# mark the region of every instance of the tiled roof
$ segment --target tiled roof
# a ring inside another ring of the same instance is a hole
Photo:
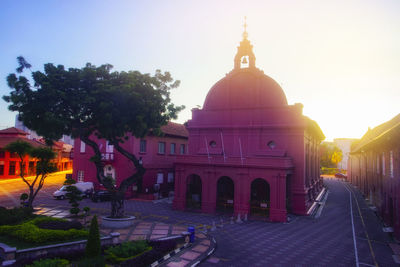
[[[22,135],[28,135],[28,133],[26,133],[26,132],[14,127],[9,127],[11,128],[5,128],[7,129],[0,130],[0,135],[7,134],[7,135],[11,134]]]
[[[45,145],[35,140],[31,140],[26,138],[23,138],[15,136],[0,136],[0,148],[4,148],[7,145],[18,140],[27,142],[28,143],[35,147],[45,146]]]
[[[174,136],[188,138],[188,132],[185,126],[182,124],[172,122],[168,122],[168,124],[161,127],[161,129],[164,134]]]
[[[352,152],[355,152],[359,150],[363,147],[378,139],[385,134],[389,132],[394,128],[399,126],[400,124],[400,114],[399,114],[390,120],[379,125],[372,129],[369,129],[360,140],[360,141],[353,143],[352,148]]]

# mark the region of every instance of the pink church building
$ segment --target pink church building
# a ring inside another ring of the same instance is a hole
[[[303,115],[303,104],[288,105],[285,94],[279,84],[255,66],[255,56],[245,30],[235,58],[233,70],[215,84],[209,91],[202,109],[192,109],[192,119],[188,121],[187,129],[189,133],[188,154],[175,159],[175,189],[174,208],[180,210],[198,210],[205,213],[226,212],[236,214],[268,217],[270,221],[283,222],[287,220],[287,212],[307,216],[315,199],[324,186],[320,177],[319,156],[319,144],[325,138],[320,128],[316,122]]]

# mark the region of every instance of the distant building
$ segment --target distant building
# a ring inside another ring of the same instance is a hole
[[[174,190],[174,164],[177,156],[187,154],[188,133],[184,125],[176,123],[171,122],[160,128],[165,135],[161,136],[154,135],[150,132],[145,138],[141,139],[131,137],[121,145],[140,158],[146,170],[141,186],[141,190],[135,185],[131,187],[127,193],[127,197],[137,197],[151,199],[160,196],[168,196],[169,192]],[[102,159],[104,166],[104,175],[113,177],[117,184],[135,172],[133,164],[124,156],[114,150],[113,146],[108,144],[106,140],[99,140],[94,138],[99,145],[102,155]],[[89,160],[94,154],[90,146],[86,146],[80,139],[75,139],[74,154],[74,165],[73,178],[78,181],[93,182],[96,188],[102,187],[96,178],[96,169],[94,163]]]
[[[349,154],[350,152],[352,143],[359,139],[349,138],[336,138],[334,139],[334,143],[342,152],[342,159],[338,164],[338,168],[342,170],[347,170]]]
[[[372,129],[369,129],[360,140],[352,145],[348,165],[348,178],[351,183],[357,186],[368,199],[372,205],[376,207],[378,212],[382,217],[386,225],[391,226],[397,239],[400,239],[400,143],[400,114],[392,119]]]
[[[30,139],[31,140],[36,139],[40,139],[41,137],[36,134],[36,132],[31,130],[24,125],[23,122],[18,119],[18,115],[16,115],[15,120],[15,128],[19,129],[27,133],[26,138]]]
[[[19,129],[27,133],[27,138],[32,140],[35,139],[37,140],[42,138],[42,137],[38,135],[35,131],[31,130],[23,124],[23,122],[19,120],[18,115],[16,115],[15,122],[15,128]],[[64,142],[62,143],[68,144],[73,146],[74,145],[74,141],[70,136],[64,135],[63,135],[61,139],[59,141]]]
[[[309,214],[316,198],[323,188],[323,183],[319,173],[319,144],[325,138],[320,128],[316,122],[303,115],[303,104],[288,105],[285,94],[279,84],[255,66],[255,56],[245,31],[234,61],[234,69],[212,87],[208,93],[202,109],[192,109],[192,119],[188,121],[189,141],[189,155],[177,157],[175,164],[175,189],[174,208],[180,210],[199,210],[206,213],[223,212],[234,214],[262,216],[272,221],[286,222],[288,212],[303,215]]]
[[[4,148],[11,143],[17,141],[23,141],[28,143],[35,147],[45,147],[45,144],[37,140],[32,140],[27,138],[28,133],[14,127],[0,130],[0,179],[9,178],[17,178],[21,172],[20,165],[21,161],[17,154],[11,153]],[[56,142],[52,149],[57,153],[56,157],[53,161],[57,166],[59,171],[72,169],[72,162],[69,156],[70,154],[68,151],[68,145],[66,145],[61,142]],[[25,156],[24,161],[23,159],[25,168],[24,172],[27,176],[31,176],[36,174],[36,169],[37,159]]]

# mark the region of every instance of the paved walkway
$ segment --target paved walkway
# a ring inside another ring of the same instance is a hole
[[[395,252],[390,247],[396,248],[396,244],[389,234],[382,231],[383,224],[370,208],[356,188],[336,179],[326,179],[325,184],[329,191],[328,199],[318,218],[291,216],[292,220],[288,223],[272,223],[254,220],[250,220],[241,224],[235,223],[231,224],[229,216],[225,216],[176,211],[171,209],[171,204],[164,202],[138,201],[132,200],[126,201],[125,206],[126,214],[137,216],[137,224],[120,237],[126,240],[137,238],[145,235],[147,239],[157,235],[172,235],[172,231],[180,231],[190,225],[195,226],[197,231],[207,228],[210,242],[214,238],[218,244],[216,252],[199,265],[202,266],[351,266],[396,266],[392,256]],[[80,207],[90,206],[95,214],[107,214],[110,209],[110,202],[93,203],[88,200],[83,200]],[[68,201],[57,201],[43,195],[40,199],[42,204],[62,211],[68,209]],[[189,253],[182,258],[177,258],[175,264],[171,258],[166,264],[173,266],[189,266],[197,262],[198,257],[191,261],[189,255],[197,255]],[[190,248],[190,252],[200,252],[191,250],[199,244],[195,244]],[[216,229],[210,230],[215,223]],[[54,212],[54,216],[61,215]]]
[[[103,235],[107,235],[112,232],[116,232],[120,233],[120,242],[139,240],[155,240],[179,235],[187,231],[187,227],[180,225],[167,224],[162,222],[155,221],[137,220],[135,222],[131,227],[120,229],[113,229],[101,227],[101,215],[98,219],[100,227],[100,233]],[[189,266],[196,265],[205,259],[214,252],[216,244],[214,239],[207,234],[208,229],[210,229],[210,226],[201,225],[196,229],[195,242],[191,244],[184,249],[179,251],[171,256],[167,256],[167,259],[164,259],[159,266],[178,267]],[[46,207],[45,205],[41,205],[36,208],[35,214],[50,216],[57,218],[65,218],[70,215],[68,211],[60,207]],[[85,220],[89,222],[92,216],[90,216]],[[83,220],[80,221],[84,224]]]

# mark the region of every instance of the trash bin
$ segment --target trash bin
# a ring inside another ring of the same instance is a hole
[[[190,243],[193,243],[195,239],[195,228],[191,226],[188,227],[188,231],[190,234]]]

